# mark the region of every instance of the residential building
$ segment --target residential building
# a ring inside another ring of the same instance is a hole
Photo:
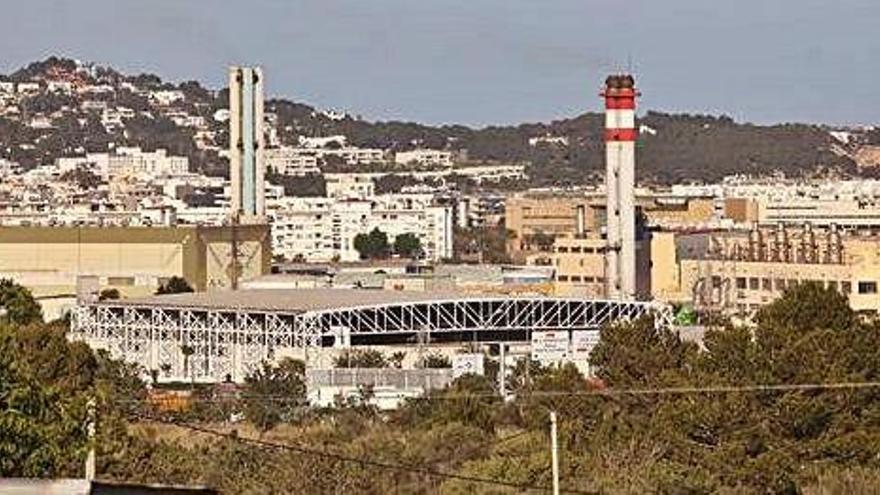
[[[356,236],[378,229],[387,234],[390,244],[399,234],[414,233],[421,241],[426,259],[439,260],[452,257],[452,208],[447,206],[434,206],[432,195],[380,195],[365,199],[301,198],[285,197],[272,202],[270,209],[273,243],[275,254],[291,260],[326,262],[331,261],[357,261],[360,255],[353,245]]]
[[[325,177],[326,191],[327,198],[348,199],[367,199],[373,197],[375,193],[375,184],[372,179],[355,174],[336,174],[336,175]]]
[[[453,164],[453,156],[452,152],[448,151],[425,149],[415,149],[417,150],[396,152],[394,158],[396,164],[401,165],[414,165],[420,167],[451,167]]]
[[[277,148],[268,148],[264,150],[264,158],[267,169],[279,174],[299,176],[320,173],[318,154],[314,149],[310,149],[287,147],[281,147]]]

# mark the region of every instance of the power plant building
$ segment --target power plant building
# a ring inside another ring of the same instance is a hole
[[[880,249],[880,240],[874,235],[859,235],[832,227],[818,229],[807,224],[799,227],[783,226],[754,228],[749,231],[733,231],[681,234],[669,232],[655,234],[652,239],[652,293],[656,299],[668,302],[693,303],[697,309],[722,311],[749,315],[760,307],[776,299],[788,288],[806,282],[814,282],[845,294],[854,310],[874,313],[880,310]]]

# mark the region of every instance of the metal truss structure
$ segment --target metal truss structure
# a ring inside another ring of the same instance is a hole
[[[526,340],[532,331],[596,329],[612,323],[636,319],[652,313],[658,325],[671,325],[671,310],[668,306],[647,302],[535,297],[463,297],[459,299],[369,305],[307,311],[277,311],[234,308],[138,305],[116,302],[82,303],[72,313],[70,339],[85,342],[94,348],[107,350],[112,357],[123,359],[159,373],[161,380],[221,381],[225,379],[240,381],[264,360],[305,351],[309,348],[332,346],[343,336],[356,345],[406,343],[408,338],[421,334],[444,337],[446,341],[466,340]]]

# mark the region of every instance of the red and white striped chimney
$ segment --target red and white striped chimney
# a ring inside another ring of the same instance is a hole
[[[606,154],[606,195],[607,209],[606,290],[608,297],[630,299],[636,296],[635,231],[636,227],[634,194],[635,142],[637,135],[635,124],[635,113],[636,99],[640,94],[635,87],[634,77],[628,74],[618,74],[607,77],[601,96],[605,98],[606,118],[605,132]]]

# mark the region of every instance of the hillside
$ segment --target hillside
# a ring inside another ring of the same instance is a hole
[[[126,76],[111,68],[93,67],[86,71],[71,60],[52,58],[30,65],[2,79],[20,82],[47,80],[76,73],[78,84],[108,85],[115,91],[98,95],[78,91],[67,95],[44,93],[18,100],[18,112],[0,111],[0,155],[28,168],[73,153],[103,149],[109,144],[168,148],[173,152],[189,156],[195,170],[222,175],[227,167],[216,151],[227,146],[226,125],[211,118],[213,112],[226,106],[227,91],[208,91],[195,81],[171,84],[152,74]],[[527,162],[532,186],[581,183],[599,178],[605,165],[602,138],[603,115],[593,112],[557,121],[475,129],[464,126],[429,126],[407,122],[384,122],[328,115],[310,106],[285,99],[268,100],[266,110],[276,116],[275,125],[281,144],[295,145],[299,136],[346,135],[352,145],[400,151],[418,146],[465,151],[468,162]],[[824,173],[847,175],[858,173],[853,161],[847,156],[835,151],[835,142],[826,129],[815,125],[789,124],[766,126],[738,123],[727,117],[648,112],[639,120],[644,129],[639,140],[637,174],[641,181],[665,184],[684,181],[715,181],[726,175],[741,173],[761,175],[781,172],[791,177]],[[203,117],[213,141],[209,146],[196,146],[193,129],[176,125],[153,107],[149,91],[180,90],[186,99],[174,104],[174,111]],[[85,98],[101,100],[106,106],[131,108],[139,112],[137,116],[125,119],[122,128],[108,129],[101,125],[99,113],[82,109]],[[34,129],[28,119],[43,115],[51,116],[54,126],[49,129]],[[530,139],[545,136],[564,138],[568,142],[530,143]]]

